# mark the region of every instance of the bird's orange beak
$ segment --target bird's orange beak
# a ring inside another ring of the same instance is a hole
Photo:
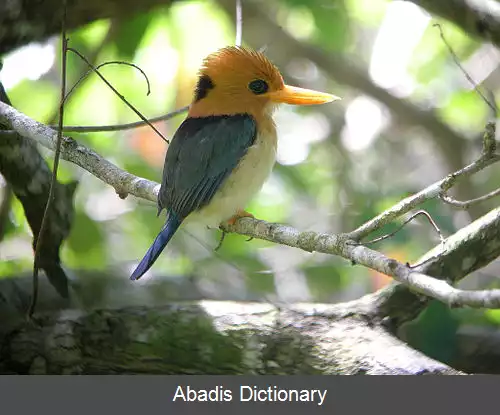
[[[271,101],[278,103],[285,103],[295,105],[307,105],[322,104],[342,99],[337,96],[312,90],[296,87],[285,85],[282,89],[268,93],[267,95]]]

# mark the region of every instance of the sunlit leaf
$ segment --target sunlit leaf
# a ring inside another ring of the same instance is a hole
[[[488,107],[475,91],[461,91],[454,94],[452,96],[445,107],[440,110],[443,117],[448,123],[464,130],[473,131],[481,131],[484,125],[489,109]]]
[[[35,82],[34,81],[24,80],[9,90],[9,96],[13,104],[21,111],[25,114],[33,118],[42,122],[49,120],[55,113],[58,107],[58,97],[60,93],[57,86],[45,81],[39,80]],[[30,96],[32,99],[25,99]]]

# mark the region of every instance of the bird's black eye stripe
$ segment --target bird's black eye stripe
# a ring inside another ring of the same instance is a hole
[[[208,75],[203,75],[199,78],[195,91],[195,101],[198,101],[204,98],[208,93],[210,89],[213,89],[215,85],[214,85],[212,80],[211,79]]]
[[[259,95],[260,94],[266,93],[268,91],[269,87],[266,81],[259,79],[251,81],[248,85],[248,88],[255,94]]]

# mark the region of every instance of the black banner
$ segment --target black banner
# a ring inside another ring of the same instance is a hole
[[[496,396],[500,383],[500,378],[492,376],[424,376],[420,377],[362,376],[149,376],[0,376],[0,390],[1,412],[7,414],[31,414],[45,412],[55,415],[140,414],[144,413],[203,414],[275,414],[277,410],[288,415],[325,413],[348,414],[368,413],[399,414],[469,414],[479,411],[496,411]]]

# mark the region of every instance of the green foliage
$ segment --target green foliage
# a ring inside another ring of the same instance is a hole
[[[126,21],[119,24],[117,32],[113,42],[117,48],[118,54],[128,61],[132,60],[138,47],[140,44],[151,22],[155,16],[156,12],[152,12],[148,13],[144,13],[137,15]]]
[[[312,294],[321,302],[326,301],[327,303],[332,295],[333,294],[340,291],[350,283],[345,278],[349,278],[347,269],[345,274],[343,268],[339,266],[339,261],[329,261],[328,263],[307,265],[302,269],[306,275],[309,288]]]
[[[42,121],[48,119],[53,115],[57,108],[57,102],[59,95],[57,88],[49,82],[41,80],[35,82],[35,81],[24,80],[20,83],[8,91],[11,102],[17,106],[21,106],[24,113],[29,116]],[[36,90],[36,95],[37,99],[30,99],[34,90]]]
[[[22,272],[26,270],[30,265],[30,261],[2,261],[0,264],[0,279],[12,275],[17,275]]]
[[[249,292],[260,293],[265,293],[269,294],[275,291],[273,272],[265,272],[267,267],[255,256],[241,255],[231,257],[231,260],[237,264],[239,268],[245,271],[246,281]]]
[[[453,95],[445,107],[441,111],[443,119],[451,123],[456,127],[475,134],[482,129],[484,125],[484,121],[488,115],[489,108],[484,103],[476,91],[473,90],[469,91],[460,91]]]
[[[320,0],[285,0],[284,2],[287,6],[287,20],[290,31],[294,34],[301,33],[306,36],[311,35],[314,41],[326,49],[337,50],[342,50],[349,39],[349,20],[347,16],[347,11],[344,2],[340,0],[330,3]],[[304,26],[307,27],[304,32]]]
[[[80,268],[99,268],[105,260],[106,256],[103,232],[102,228],[82,211],[77,211],[73,224],[71,233],[67,241],[67,246],[71,253],[69,260],[71,266]]]
[[[457,351],[456,338],[456,333],[459,326],[459,323],[450,310],[445,304],[433,300],[416,321],[408,325],[405,330],[405,337],[407,342],[413,347],[419,350],[425,354],[435,359],[445,363],[450,364],[456,356]]]

